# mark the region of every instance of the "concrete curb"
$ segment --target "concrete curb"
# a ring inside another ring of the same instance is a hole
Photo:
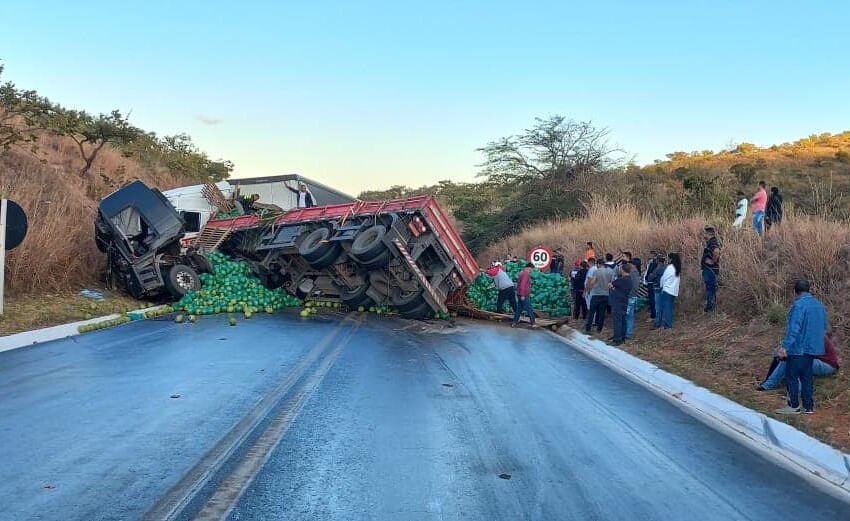
[[[69,337],[79,335],[78,326],[98,323],[107,320],[119,318],[121,314],[111,314],[86,320],[18,333],[6,336],[0,337],[0,352],[2,352],[50,341]],[[155,306],[139,310],[133,310],[142,313],[161,307],[159,306]]]
[[[756,451],[795,473],[846,501],[850,498],[850,455],[841,452],[813,438],[791,426],[702,388],[690,381],[667,372],[654,365],[598,340],[569,329],[566,335],[549,332],[565,343],[661,396],[713,427],[737,439]]]

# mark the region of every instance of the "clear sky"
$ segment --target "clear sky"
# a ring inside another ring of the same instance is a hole
[[[443,179],[473,181],[482,157],[475,148],[533,125],[534,117],[561,114],[611,129],[611,141],[645,164],[676,150],[719,149],[741,140],[763,145],[793,140],[808,134],[850,129],[849,2],[770,0],[549,2],[451,1],[170,1],[5,1],[0,8],[0,58],[7,67],[3,77],[23,88],[33,88],[63,105],[99,113],[113,109],[132,110],[131,122],[161,135],[187,132],[210,157],[234,160],[238,177],[297,172],[352,193],[399,184],[417,186]]]

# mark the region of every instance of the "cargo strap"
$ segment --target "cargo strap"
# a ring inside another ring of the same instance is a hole
[[[393,242],[402,255],[405,260],[422,285],[442,312],[447,312],[448,310],[445,304],[442,300],[436,293],[434,289],[430,284],[406,248],[397,237]]]

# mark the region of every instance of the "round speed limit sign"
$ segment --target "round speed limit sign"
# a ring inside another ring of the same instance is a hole
[[[529,250],[527,259],[538,269],[543,271],[550,266],[552,259],[552,251],[547,247],[540,245]]]

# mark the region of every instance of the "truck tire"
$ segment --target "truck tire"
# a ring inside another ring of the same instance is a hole
[[[174,298],[179,299],[191,290],[196,291],[200,289],[200,280],[196,271],[188,266],[178,264],[169,269],[164,281],[166,288]]]
[[[382,242],[387,230],[385,225],[377,224],[362,232],[355,238],[351,246],[350,253],[360,264],[373,264],[384,252],[388,252],[386,245]]]
[[[369,283],[372,289],[386,298],[391,296],[392,292],[390,286],[388,275],[382,271],[372,271],[369,275]]]
[[[429,304],[423,300],[420,305],[407,311],[403,312],[400,311],[400,315],[404,318],[413,319],[418,319],[427,318],[432,314],[432,310]]]
[[[337,289],[338,289],[340,298],[350,310],[356,309],[361,306],[368,307],[373,305],[374,303],[367,293],[370,286],[368,282],[365,280],[362,284],[353,289],[350,289],[345,286],[338,286]]]
[[[423,295],[423,291],[421,288],[412,292],[405,292],[399,287],[395,287],[392,292],[391,299],[391,304],[402,313],[419,308],[425,301]]]
[[[330,229],[322,227],[314,230],[303,239],[299,245],[299,254],[309,263],[315,268],[320,269],[316,264],[324,264],[323,268],[333,262],[327,262],[330,257],[334,261],[339,253],[341,246],[339,242],[327,242],[330,236]]]

